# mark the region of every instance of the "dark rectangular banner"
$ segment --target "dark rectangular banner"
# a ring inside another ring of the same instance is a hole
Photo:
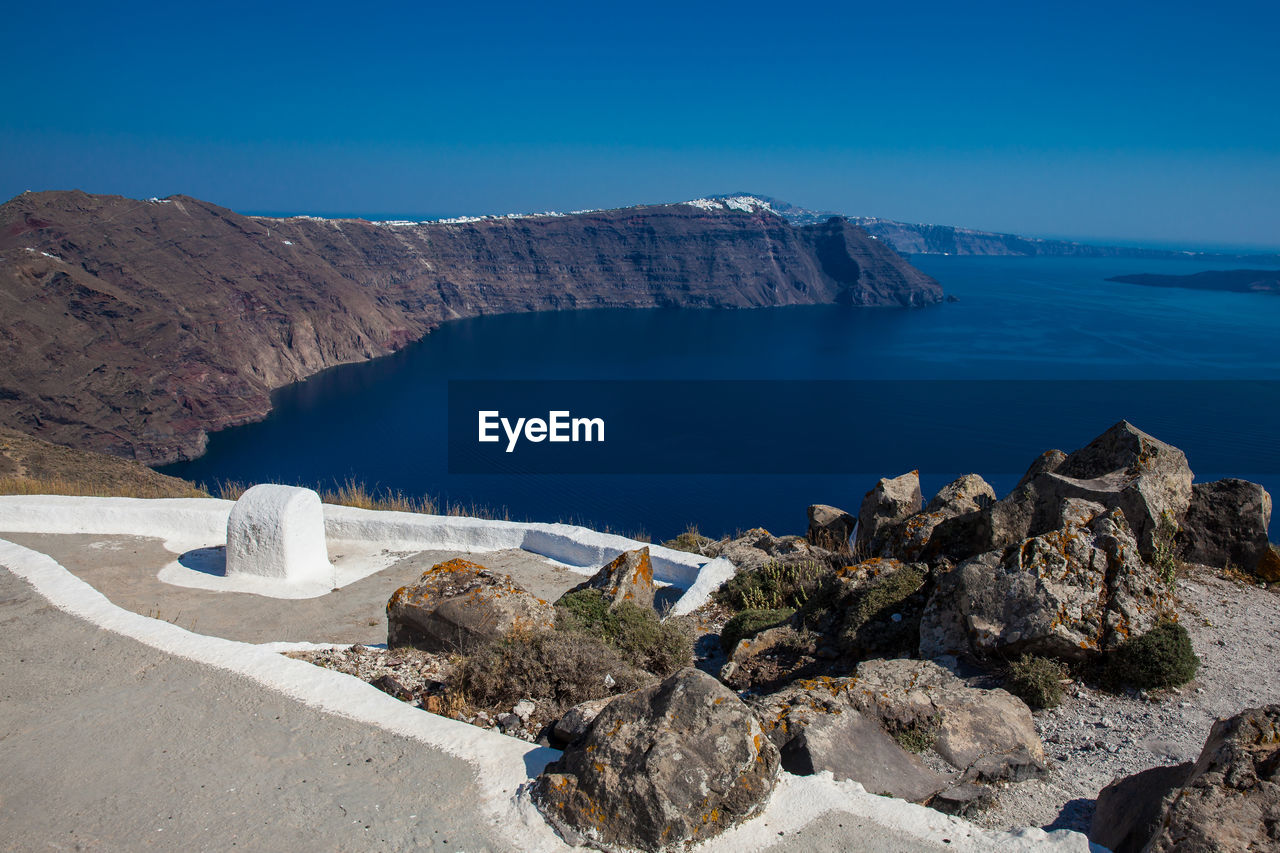
[[[1250,414],[1280,411],[1280,381],[1020,381],[889,380],[509,381],[454,381],[448,383],[448,458],[450,474],[826,474],[918,470],[924,473],[971,471],[987,474],[1019,474],[1047,447],[1071,450],[1123,419],[1177,447],[1197,446],[1196,467],[1209,472],[1238,469],[1243,449],[1254,473],[1280,472],[1275,421]]]

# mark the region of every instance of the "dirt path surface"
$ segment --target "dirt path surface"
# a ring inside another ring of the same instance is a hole
[[[252,850],[497,850],[511,847],[473,811],[477,796],[471,765],[418,742],[315,710],[230,673],[175,658],[62,613],[7,571],[0,571],[0,755],[0,848],[13,851]]]
[[[417,579],[426,568],[459,556],[511,575],[526,589],[549,601],[586,578],[526,551],[512,550],[474,554],[452,551],[405,552],[393,565],[327,595],[308,599],[280,599],[239,592],[221,592],[177,586],[158,580],[156,572],[179,557],[165,548],[161,539],[124,535],[0,533],[1,538],[48,555],[124,609],[167,621],[203,634],[254,643],[292,641],[377,644],[387,642],[385,604],[396,589]]]
[[[1114,779],[1157,766],[1196,760],[1214,722],[1249,708],[1280,701],[1280,593],[1222,577],[1218,571],[1194,566],[1178,582],[1178,612],[1202,663],[1196,679],[1187,686],[1144,699],[1136,694],[1120,696],[1073,686],[1059,708],[1035,715],[1052,773],[1047,780],[1022,782],[1003,789],[995,809],[979,815],[977,821],[991,827],[1037,826],[1088,831],[1098,792]]]

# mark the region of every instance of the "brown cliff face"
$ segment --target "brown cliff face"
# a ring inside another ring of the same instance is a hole
[[[796,229],[769,211],[708,210],[681,204],[558,216],[409,225],[304,218],[272,219],[245,216],[183,195],[152,202],[74,192],[24,193],[0,207],[0,423],[65,445],[103,451],[154,463],[200,455],[208,431],[261,418],[270,410],[269,391],[335,365],[382,356],[418,339],[445,320],[494,313],[601,307],[744,307],[842,302],[857,305],[920,306],[940,301],[938,284],[844,219]]]

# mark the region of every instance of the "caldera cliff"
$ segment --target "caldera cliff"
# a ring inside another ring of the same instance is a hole
[[[62,191],[21,194],[0,207],[0,424],[65,445],[158,463],[193,457],[203,452],[209,431],[262,418],[270,409],[270,391],[332,366],[388,355],[447,320],[484,314],[603,307],[745,307],[827,303],[913,307],[940,302],[941,286],[861,229],[841,218],[795,228],[763,205],[676,204],[574,214],[427,223],[376,223],[358,219],[252,218],[184,195],[152,201]]]

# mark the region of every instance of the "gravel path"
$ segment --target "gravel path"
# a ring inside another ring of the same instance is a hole
[[[1246,708],[1280,702],[1280,593],[1226,578],[1213,570],[1194,566],[1178,582],[1178,610],[1202,663],[1196,680],[1183,688],[1146,699],[1136,695],[1117,696],[1076,685],[1059,708],[1035,715],[1051,770],[1048,780],[1023,782],[1004,788],[995,808],[976,817],[977,822],[990,827],[1038,826],[1088,831],[1098,791],[1114,779],[1156,766],[1196,760],[1215,720],[1233,715]]]

